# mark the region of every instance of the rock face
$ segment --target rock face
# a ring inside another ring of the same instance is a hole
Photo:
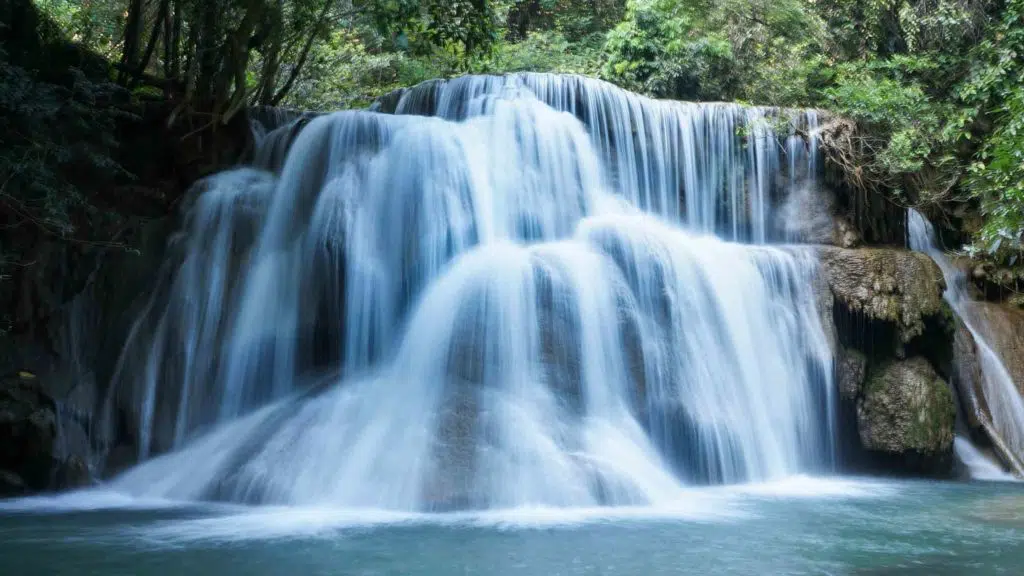
[[[861,313],[869,319],[893,323],[902,342],[906,343],[925,332],[924,318],[941,313],[946,307],[942,297],[945,285],[941,270],[927,255],[903,250],[878,248],[848,249],[823,246],[818,249],[822,270],[834,296],[851,311]]]
[[[860,393],[866,375],[867,359],[863,353],[853,349],[842,349],[836,360],[837,380],[841,396],[845,400],[856,400]]]
[[[0,498],[23,495],[49,490],[71,489],[89,485],[92,475],[86,462],[87,445],[81,445],[85,441],[85,433],[74,420],[62,413],[39,379],[27,373],[5,377],[0,384]]]
[[[966,426],[973,430],[980,430],[982,425],[980,417],[988,412],[988,408],[984,400],[983,387],[983,374],[978,356],[978,350],[974,339],[966,325],[958,319],[954,337],[953,352],[954,358],[952,380],[959,395]]]
[[[54,446],[57,434],[55,404],[43,391],[38,381],[27,377],[12,376],[4,379],[0,387],[0,497],[16,495],[27,492],[44,490],[50,485]]]
[[[967,313],[973,316],[975,320],[974,324],[982,332],[985,339],[1002,361],[1020,392],[1024,395],[1024,311],[1009,306],[985,302],[973,302],[966,305]]]
[[[857,406],[857,422],[862,445],[870,451],[891,455],[910,456],[909,467],[924,470],[938,470],[943,468],[952,456],[955,416],[955,406],[951,390],[924,358],[916,357],[904,361],[892,362],[870,373]]]
[[[944,298],[945,282],[938,266],[927,255],[894,248],[847,249],[830,246],[818,247],[822,280],[832,298],[832,307],[827,306],[828,298],[818,297],[823,317],[830,314],[835,335],[835,376],[839,394],[846,469],[945,476],[952,471],[956,405],[952,389],[944,379],[947,375],[957,383],[970,378],[970,368],[965,365],[964,374],[950,373],[953,355],[970,352],[963,337],[954,344],[954,322]]]

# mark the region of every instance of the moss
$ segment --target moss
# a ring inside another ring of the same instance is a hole
[[[884,364],[871,371],[858,404],[858,429],[863,446],[869,450],[894,454],[913,452],[924,454],[945,455],[952,449],[955,404],[950,388],[936,373],[931,365],[923,357],[915,357],[908,360]]]
[[[907,440],[910,445],[920,447],[928,447],[941,444],[946,431],[953,429],[955,422],[955,406],[952,394],[945,382],[940,379],[935,379],[928,388],[924,400],[907,431]]]

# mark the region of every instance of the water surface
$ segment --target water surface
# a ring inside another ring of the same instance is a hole
[[[523,509],[477,513],[415,515],[359,510],[188,505],[152,501],[142,502],[99,492],[4,503],[0,509],[0,554],[5,574],[115,574],[160,575],[178,574],[443,575],[509,575],[812,574],[1020,574],[1024,567],[1024,490],[1019,484],[797,479],[764,485],[696,489],[682,494],[677,505],[654,508],[588,509]]]

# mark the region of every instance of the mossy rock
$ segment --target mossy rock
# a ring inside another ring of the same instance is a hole
[[[942,297],[946,285],[940,269],[927,255],[900,249],[882,248],[847,249],[831,247],[819,247],[819,258],[823,273],[835,297],[851,311],[860,313],[872,320],[895,324],[901,341],[905,343],[924,333],[926,318],[944,313],[947,307]]]
[[[924,358],[915,357],[908,360],[890,363],[872,371],[865,384],[857,408],[858,429],[862,445],[867,450],[892,454],[911,454],[945,460],[952,451],[956,413],[952,391]]]

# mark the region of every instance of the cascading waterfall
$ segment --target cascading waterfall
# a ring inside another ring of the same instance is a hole
[[[347,111],[299,121],[263,136],[256,166],[215,176],[191,205],[172,263],[173,279],[154,299],[125,349],[119,397],[138,421],[140,455],[173,449],[118,478],[114,486],[131,493],[179,498],[386,508],[398,510],[649,504],[670,500],[684,483],[742,482],[831,469],[833,454],[832,357],[810,289],[817,265],[808,250],[724,242],[721,238],[757,243],[787,237],[777,218],[787,193],[815,177],[816,148],[777,130],[778,125],[806,127],[817,122],[813,112],[786,113],[727,104],[689,104],[652,101],[585,78],[528,74],[503,77],[471,77],[422,85],[391,98],[395,114]]]
[[[975,343],[983,378],[981,390],[991,418],[991,426],[1014,458],[1024,459],[1024,402],[1003,362],[985,339],[978,324],[980,320],[966,308],[970,300],[964,273],[953,264],[938,247],[933,226],[924,216],[911,208],[908,212],[909,241],[911,249],[928,254],[941,269],[947,285],[944,297],[954,311],[963,321]],[[1013,477],[1005,474],[1000,478],[996,478],[992,470],[994,466],[986,461],[979,451],[966,438],[958,437],[955,448],[962,462],[969,467],[973,477],[981,479],[1008,479]]]

